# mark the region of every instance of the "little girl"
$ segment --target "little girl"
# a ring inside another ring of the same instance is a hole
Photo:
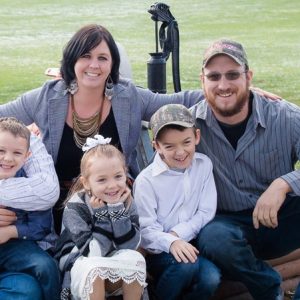
[[[56,258],[58,258],[60,268],[64,273],[64,279],[61,299],[70,299],[70,291],[73,299],[103,300],[106,296],[123,294],[123,300],[140,300],[145,285],[146,271],[145,260],[139,252],[135,251],[140,244],[140,236],[137,211],[129,189],[126,184],[126,170],[124,157],[120,151],[109,143],[111,139],[105,139],[98,134],[94,138],[88,138],[86,143],[83,147],[84,154],[81,163],[81,174],[71,191],[63,215],[63,231],[58,241]]]

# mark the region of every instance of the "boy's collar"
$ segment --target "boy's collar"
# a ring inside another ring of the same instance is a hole
[[[171,168],[166,164],[158,153],[156,153],[152,164],[152,176],[154,177],[159,175],[167,171],[173,171],[175,175],[176,173],[179,175],[183,174],[186,170],[190,168],[194,161],[194,160],[198,159],[202,159],[201,158],[199,155],[199,153],[195,153],[193,158],[192,163],[189,167],[182,172],[178,172],[177,168],[176,170]]]

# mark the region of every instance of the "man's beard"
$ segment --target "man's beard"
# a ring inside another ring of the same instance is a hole
[[[239,95],[235,104],[233,107],[227,109],[221,108],[217,106],[215,100],[215,96],[208,96],[205,90],[204,88],[204,91],[205,97],[212,109],[214,111],[223,117],[231,117],[236,115],[242,111],[249,99],[250,92],[249,89],[249,84],[247,84],[245,90]]]

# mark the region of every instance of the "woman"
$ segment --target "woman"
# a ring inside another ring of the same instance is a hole
[[[0,116],[13,116],[27,124],[36,123],[41,132],[43,141],[54,160],[61,187],[60,199],[56,205],[54,215],[56,231],[60,233],[61,213],[61,203],[65,198],[67,192],[73,181],[79,174],[79,167],[82,154],[81,146],[85,143],[86,138],[99,133],[104,136],[112,137],[112,143],[124,153],[131,175],[136,176],[139,171],[136,160],[136,148],[139,137],[141,125],[141,120],[149,120],[153,113],[161,106],[168,103],[181,103],[189,107],[204,97],[201,91],[186,92],[170,95],[155,94],[148,90],[137,87],[128,80],[119,78],[119,71],[120,59],[118,49],[112,36],[103,26],[91,24],[83,27],[72,37],[65,47],[61,64],[61,79],[46,82],[42,87],[26,93],[16,100],[0,106]]]

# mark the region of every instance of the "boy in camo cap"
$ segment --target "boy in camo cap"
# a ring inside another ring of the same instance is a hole
[[[140,218],[141,239],[141,247],[149,253],[146,258],[148,271],[155,279],[156,296],[158,300],[163,299],[175,300],[184,296],[188,299],[209,299],[214,293],[220,283],[220,272],[215,265],[200,255],[195,242],[202,227],[210,221],[215,216],[217,195],[212,170],[212,163],[206,155],[195,153],[195,146],[200,142],[200,130],[195,128],[192,116],[187,108],[179,104],[170,104],[160,108],[152,117],[150,121],[150,126],[153,132],[153,145],[157,151],[153,163],[143,170],[137,178],[134,187],[134,194]]]

